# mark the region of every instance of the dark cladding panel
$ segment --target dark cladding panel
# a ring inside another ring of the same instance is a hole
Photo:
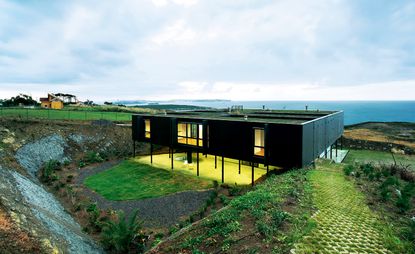
[[[343,122],[343,112],[339,112],[323,118],[312,121],[303,125],[302,144],[303,142],[302,155],[302,160],[303,166],[306,166],[313,162],[313,160],[321,155],[330,145],[334,144],[337,139],[340,138],[343,133],[344,129]]]
[[[156,116],[152,116],[150,121],[151,127],[151,143],[159,145],[170,146],[171,138],[170,134],[171,130],[171,119],[169,118]]]
[[[296,125],[273,124],[269,124],[268,137],[267,136],[268,142],[269,160],[269,164],[272,165],[279,166],[287,168],[298,167],[302,166],[301,150],[302,146],[302,126]]]
[[[212,154],[221,155],[226,157],[239,159],[244,160],[251,161],[253,157],[253,126],[264,127],[261,124],[257,125],[247,122],[219,121],[213,120],[209,120],[209,145],[208,152]]]
[[[143,141],[144,139],[144,121],[142,116],[136,115],[132,115],[132,136],[133,140],[138,141]]]

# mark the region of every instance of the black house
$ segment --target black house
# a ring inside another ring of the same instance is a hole
[[[343,133],[344,128],[343,121],[343,111],[332,111],[266,110],[246,110],[234,112],[216,110],[198,111],[176,112],[152,115],[146,114],[133,115],[132,122],[132,131],[133,141],[148,142],[152,144],[160,145],[169,147],[172,153],[176,150],[188,152],[190,158],[192,152],[212,155],[235,159],[241,161],[248,162],[254,165],[260,163],[268,166],[272,165],[283,168],[299,168],[309,165],[327,149],[331,149]]]

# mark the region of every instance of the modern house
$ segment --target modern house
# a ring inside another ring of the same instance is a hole
[[[63,102],[60,98],[53,94],[48,94],[48,97],[46,98],[40,98],[41,106],[43,108],[57,109],[61,109],[64,107],[64,103]]]
[[[274,166],[286,169],[299,168],[312,164],[322,153],[331,154],[331,150],[335,144],[337,150],[337,141],[343,133],[344,128],[343,121],[343,111],[339,111],[259,110],[245,110],[234,112],[215,110],[198,111],[176,112],[152,115],[146,114],[133,115],[132,122],[132,135],[133,141],[146,142],[153,144],[169,147],[172,154],[176,151],[187,152],[190,162],[192,153],[214,155],[216,160],[216,156],[231,158],[252,166],[252,172],[259,163],[268,166]],[[222,162],[222,182],[224,166]],[[172,170],[174,162],[172,158],[171,164]]]

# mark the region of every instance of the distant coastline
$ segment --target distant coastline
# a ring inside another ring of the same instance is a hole
[[[180,100],[158,101],[146,101],[142,100],[130,101],[122,101],[116,102],[131,106],[143,106],[151,104],[149,103],[157,104],[159,108],[163,108],[163,105],[185,105],[189,110],[191,106],[215,108],[227,108],[236,105],[241,105],[246,108],[254,108],[263,109],[261,108],[271,109],[304,110],[306,106],[310,110],[343,110],[345,115],[345,125],[355,124],[365,122],[415,122],[415,101],[236,101],[215,99],[213,100]]]

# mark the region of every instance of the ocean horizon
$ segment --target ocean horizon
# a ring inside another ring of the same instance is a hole
[[[241,105],[245,108],[261,109],[263,108],[275,110],[281,109],[292,110],[304,110],[307,105],[308,110],[344,110],[344,125],[350,125],[365,122],[415,122],[415,101],[241,101],[219,100],[172,100],[170,101],[162,101],[156,103],[163,104],[169,104],[190,105],[217,108],[227,108],[236,105]]]

